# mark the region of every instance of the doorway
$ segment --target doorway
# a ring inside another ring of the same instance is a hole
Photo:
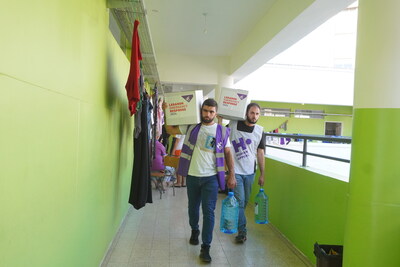
[[[340,122],[325,122],[325,135],[341,136],[342,134],[342,123]]]

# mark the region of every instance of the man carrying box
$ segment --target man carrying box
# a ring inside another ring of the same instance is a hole
[[[190,244],[195,245],[199,244],[198,237],[200,233],[199,228],[199,208],[201,203],[203,215],[202,240],[200,259],[205,262],[212,262],[209,253],[213,232],[215,220],[214,212],[216,205],[218,193],[218,187],[225,190],[225,175],[224,158],[229,172],[228,176],[227,187],[233,189],[236,185],[236,181],[233,166],[233,160],[230,149],[229,133],[228,129],[214,122],[217,112],[217,102],[213,99],[206,99],[201,106],[201,123],[194,125],[168,126],[168,119],[166,125],[166,129],[169,134],[186,134],[181,153],[177,174],[186,177],[187,192],[189,204],[188,206],[189,222],[192,230],[190,240]],[[166,104],[162,107],[166,108]]]
[[[234,166],[237,185],[234,191],[234,196],[239,202],[239,209],[238,236],[234,239],[239,243],[244,243],[247,239],[247,235],[245,211],[251,192],[251,190],[255,175],[256,159],[257,159],[260,175],[258,179],[258,184],[263,187],[264,183],[264,169],[265,161],[264,157],[265,143],[265,137],[263,133],[263,127],[256,124],[260,115],[260,106],[256,103],[251,103],[247,105],[246,114],[246,119],[243,121],[230,120],[229,127],[232,131],[230,136],[232,144],[234,157]],[[219,123],[220,125],[222,121],[222,117],[218,117]]]

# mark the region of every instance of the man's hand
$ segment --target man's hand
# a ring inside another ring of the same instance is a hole
[[[233,158],[231,152],[230,147],[225,147],[224,150],[225,161],[228,171],[227,181],[227,185],[229,189],[234,189],[236,186],[236,180],[234,171],[234,167]]]
[[[237,183],[234,173],[230,173],[229,175],[228,173],[227,183],[227,187],[230,189],[234,189],[236,187]]]
[[[168,105],[165,101],[162,103],[162,109],[165,111],[167,109]]]
[[[257,160],[260,172],[260,175],[258,180],[258,184],[261,186],[265,185],[264,184],[265,171],[265,162],[264,149],[257,148]]]
[[[264,184],[264,175],[260,175],[260,176],[258,180],[258,184],[262,187]]]
[[[218,124],[222,125],[222,122],[223,118],[219,115],[217,115]]]

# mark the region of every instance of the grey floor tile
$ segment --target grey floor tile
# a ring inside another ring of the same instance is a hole
[[[236,244],[234,240],[236,234],[230,235],[224,234],[219,231],[219,217],[221,200],[226,196],[220,194],[216,212],[216,217],[213,240],[210,251],[211,256],[213,260],[211,264],[202,263],[199,258],[200,245],[194,246],[189,244],[191,230],[188,223],[186,191],[181,188],[176,190],[175,197],[172,193],[172,188],[168,188],[160,201],[155,190],[153,196],[153,204],[148,204],[139,211],[130,209],[105,257],[102,267],[143,267],[155,266],[159,267],[166,266],[176,267],[195,266],[215,266],[222,267],[227,266],[250,267],[305,267],[310,266],[292,250],[277,232],[268,225],[257,225],[253,221],[251,208],[246,209],[248,221],[248,240],[243,244]],[[200,219],[200,230],[202,223]]]

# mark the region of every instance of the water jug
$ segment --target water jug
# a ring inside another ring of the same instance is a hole
[[[220,228],[221,232],[228,234],[232,234],[237,232],[238,224],[239,208],[239,204],[235,197],[233,192],[228,192],[228,196],[222,201],[221,215],[220,224]]]
[[[267,224],[268,222],[268,196],[264,193],[264,189],[262,188],[260,188],[260,190],[255,199],[255,222],[259,224]]]

